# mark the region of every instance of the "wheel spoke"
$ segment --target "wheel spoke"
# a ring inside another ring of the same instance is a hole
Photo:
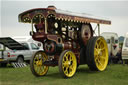
[[[104,51],[105,49],[105,47],[101,48],[101,51]]]
[[[39,66],[38,67],[37,65],[36,70],[39,75]]]
[[[63,61],[63,65],[64,67],[68,66],[68,61]]]
[[[95,60],[96,62],[99,57],[98,54],[96,57],[95,55]]]
[[[37,65],[35,63],[34,68],[36,72],[37,70]]]
[[[71,72],[73,70],[73,66],[72,64],[69,68]]]
[[[105,57],[104,56],[100,56],[100,60],[101,59],[105,60]]]
[[[99,47],[101,45],[102,41],[100,39],[99,43]]]
[[[36,61],[36,65],[38,66],[38,62],[40,61]]]
[[[70,62],[73,61],[72,58],[72,54],[69,59],[71,60],[69,60]]]
[[[68,55],[64,56],[67,62],[68,60]]]
[[[68,74],[68,67],[65,67],[64,73],[67,74]]]
[[[41,69],[41,73],[43,73],[45,69],[44,70],[44,66],[41,66],[40,71]]]
[[[103,64],[101,63],[99,59],[97,61],[99,66],[100,65],[103,69]]]
[[[99,39],[96,44],[96,47],[99,48],[100,48],[101,41]]]
[[[101,56],[100,58],[102,65],[104,65],[106,58]]]
[[[96,44],[96,48],[99,48],[99,46],[97,42]]]
[[[41,66],[39,66],[39,75],[41,72]]]
[[[68,61],[71,61],[72,59],[72,55],[70,54],[68,54]]]
[[[94,52],[96,53],[94,53],[96,57],[98,54],[98,49],[96,47]]]
[[[37,55],[36,54],[36,59],[39,60],[39,56]]]
[[[40,74],[41,74],[46,71],[48,70],[46,68],[48,67],[44,66],[40,66],[40,72],[41,70]]]

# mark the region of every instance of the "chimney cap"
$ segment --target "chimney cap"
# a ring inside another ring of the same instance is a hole
[[[53,5],[50,5],[46,8],[51,9],[55,9],[57,8]]]

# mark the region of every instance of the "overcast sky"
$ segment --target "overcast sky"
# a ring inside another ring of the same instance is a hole
[[[32,0],[26,1],[18,1],[2,0],[1,3],[1,23],[0,36],[24,36],[29,35],[29,31],[31,30],[31,25],[29,24],[19,23],[18,20],[18,14],[23,13],[21,12],[25,11],[29,9],[36,8],[45,8],[49,5],[55,5],[57,9],[67,10],[80,13],[86,13],[107,18],[112,21],[112,25],[101,25],[101,32],[114,32],[118,33],[119,37],[120,35],[124,35],[127,31],[128,33],[128,1],[52,1],[54,0],[50,1],[31,1]],[[95,25],[92,26],[95,28]]]

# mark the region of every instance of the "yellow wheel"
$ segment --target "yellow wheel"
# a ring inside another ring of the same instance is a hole
[[[92,37],[88,42],[86,51],[87,63],[90,69],[93,70],[104,71],[106,69],[108,62],[108,49],[107,44],[104,38],[100,36],[101,37]]]
[[[77,66],[77,60],[75,54],[71,51],[66,50],[62,52],[59,59],[59,70],[62,75],[63,76],[67,78],[69,78],[73,76],[75,74]]]
[[[43,61],[44,63],[48,58],[48,56],[44,53],[46,52],[40,51],[39,51],[37,52],[33,55],[31,60],[30,63],[30,68],[32,72],[35,76],[43,76],[48,72],[48,68],[50,67],[43,65]]]

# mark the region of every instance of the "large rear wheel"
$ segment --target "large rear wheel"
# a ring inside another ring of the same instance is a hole
[[[104,71],[106,69],[108,62],[108,49],[107,44],[104,38],[100,36],[98,37],[93,37],[88,41],[87,46],[86,52],[87,62],[88,65],[91,70]]]
[[[71,77],[75,74],[77,66],[77,60],[75,54],[71,51],[66,50],[62,52],[59,59],[59,70],[63,77],[64,76],[66,78],[70,78]]]
[[[30,63],[30,68],[32,72],[35,76],[43,76],[48,72],[48,68],[50,67],[43,65],[43,61],[44,63],[48,58],[48,56],[44,53],[46,52],[40,51],[39,51],[37,52],[33,55],[31,60]]]

